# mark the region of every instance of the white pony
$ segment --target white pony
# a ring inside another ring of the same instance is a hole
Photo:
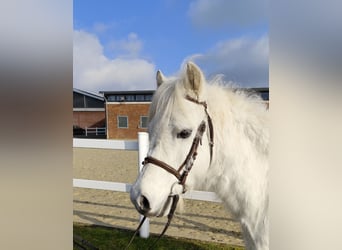
[[[246,249],[269,249],[268,231],[268,144],[269,140],[267,108],[256,95],[252,95],[216,84],[207,84],[202,72],[194,63],[188,62],[184,74],[178,79],[166,79],[159,70],[157,76],[157,83],[158,87],[154,95],[150,108],[148,129],[150,138],[148,155],[163,162],[177,170],[186,158],[201,123],[205,120],[206,128],[197,150],[197,155],[185,183],[186,189],[203,189],[216,192],[226,206],[241,223],[245,240]],[[170,195],[181,194],[183,187],[174,175],[149,161],[145,165],[132,187],[130,195],[132,202],[140,213],[146,216],[164,216],[168,214],[171,206]],[[214,134],[214,143],[212,157],[210,151],[210,134],[207,114],[211,117]],[[199,102],[207,102],[207,113],[203,106]],[[185,97],[189,97],[197,102],[190,101]]]

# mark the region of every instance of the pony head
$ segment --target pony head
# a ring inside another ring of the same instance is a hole
[[[164,216],[168,214],[171,206],[172,196],[180,194],[185,191],[184,189],[192,189],[199,185],[200,180],[203,181],[211,160],[210,146],[209,145],[210,140],[208,124],[208,115],[204,106],[200,105],[202,101],[206,101],[206,84],[204,76],[201,70],[192,62],[187,63],[185,72],[178,79],[166,79],[160,71],[157,72],[157,89],[153,97],[149,112],[149,123],[148,127],[149,137],[149,147],[148,156],[164,163],[175,171],[184,163],[200,130],[204,130],[196,151],[195,160],[191,162],[191,170],[186,178],[184,185],[181,185],[179,179],[173,174],[151,161],[146,161],[145,165],[131,189],[130,196],[132,202],[140,213],[146,216]],[[181,176],[184,173],[185,169],[183,168],[178,171]]]

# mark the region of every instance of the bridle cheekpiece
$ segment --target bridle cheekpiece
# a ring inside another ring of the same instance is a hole
[[[194,137],[192,145],[184,161],[177,170],[166,163],[151,156],[147,156],[143,161],[143,165],[150,163],[159,167],[160,167],[173,175],[177,178],[179,184],[183,186],[183,193],[186,193],[185,183],[188,175],[191,170],[195,160],[196,160],[198,146],[202,143],[202,138],[204,133],[206,129],[206,124],[204,120],[203,120],[198,127],[195,137]],[[213,152],[214,140],[214,134],[212,120],[207,110],[207,103],[204,101],[199,101],[193,98],[186,94],[185,98],[189,101],[203,106],[205,111],[209,128],[209,134],[210,160],[210,164],[211,164]]]

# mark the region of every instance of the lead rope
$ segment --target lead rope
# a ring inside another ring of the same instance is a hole
[[[133,241],[137,233],[138,232],[145,221],[147,217],[145,216],[144,216],[140,223],[138,227],[135,231],[133,235],[130,240],[130,241],[126,247],[125,250],[129,250],[128,249]]]
[[[173,200],[170,211],[167,217],[168,217],[168,220],[163,230],[156,240],[152,243],[152,245],[147,249],[153,249],[153,248],[165,233],[170,225],[176,209],[178,201],[179,201],[179,195],[174,195],[173,198]],[[137,233],[138,232],[145,221],[147,217],[145,216],[144,216],[140,223],[138,227],[135,231],[128,244],[125,249],[126,250],[128,250],[134,239]]]
[[[170,211],[168,215],[168,220],[162,232],[158,237],[153,243],[149,249],[153,249],[153,248],[165,233],[170,225],[176,209],[178,201],[179,201],[179,195],[174,195],[172,205]]]

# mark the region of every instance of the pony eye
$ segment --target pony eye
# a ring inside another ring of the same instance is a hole
[[[188,138],[191,134],[192,130],[188,129],[184,129],[186,130],[183,130],[177,134],[177,138],[181,138],[184,139]]]

